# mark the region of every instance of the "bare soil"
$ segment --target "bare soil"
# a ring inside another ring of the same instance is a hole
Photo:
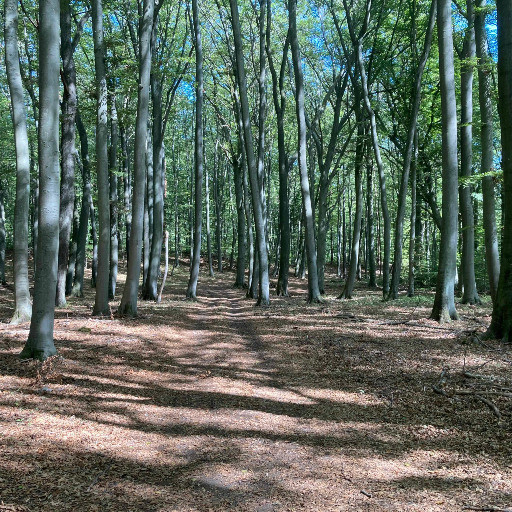
[[[325,304],[306,305],[305,282],[291,278],[290,298],[272,297],[271,308],[260,308],[240,290],[233,288],[234,274],[229,271],[210,279],[201,273],[198,303],[183,301],[189,270],[180,266],[170,278],[161,304],[141,302],[137,320],[115,317],[118,301],[112,301],[112,318],[92,318],[93,289],[82,299],[70,299],[67,308],[56,311],[55,342],[60,355],[42,364],[17,358],[27,337],[29,325],[9,326],[13,297],[10,288],[0,288],[0,438],[0,511],[255,511],[423,511],[496,510],[512,507],[512,349],[495,341],[481,342],[478,336],[490,322],[490,306],[457,306],[462,320],[443,326],[428,319],[433,298],[431,292],[393,302],[381,302],[381,292],[360,285],[352,301],[337,300],[341,282],[330,274]]]

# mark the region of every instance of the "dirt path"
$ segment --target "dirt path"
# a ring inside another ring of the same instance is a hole
[[[274,298],[271,308],[257,308],[231,285],[232,274],[201,280],[199,303],[182,301],[186,270],[176,272],[161,305],[143,304],[138,320],[91,318],[89,311],[91,296],[72,302],[69,309],[57,312],[56,343],[63,358],[42,367],[16,359],[26,337],[28,326],[13,328],[3,323],[0,328],[0,511],[325,511],[460,511],[465,506],[512,506],[511,409],[508,403],[498,403],[504,419],[499,423],[487,406],[466,400],[455,401],[431,393],[442,368],[450,364],[453,375],[459,375],[465,360],[466,369],[476,368],[490,358],[482,347],[460,345],[459,332],[487,322],[488,310],[462,309],[463,321],[443,331],[427,320],[429,306],[410,301],[384,306],[375,294],[372,300],[343,302],[330,299],[324,305],[306,306],[301,282],[292,282],[292,298]],[[504,381],[510,377],[510,364],[502,359],[487,362],[479,371]],[[6,305],[10,291],[0,290],[0,299]],[[8,318],[8,304],[2,316]]]

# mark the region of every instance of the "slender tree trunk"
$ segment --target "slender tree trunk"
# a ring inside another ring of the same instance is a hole
[[[144,206],[143,241],[143,276],[142,287],[145,291],[149,268],[152,234],[153,202],[153,186],[154,182],[153,163],[153,149],[152,136],[148,125],[146,163],[146,176],[145,195]]]
[[[497,0],[498,56],[498,91],[499,95],[498,106],[501,124],[502,164],[503,176],[503,197],[512,198],[512,3],[508,0]],[[501,269],[496,297],[493,307],[492,320],[487,334],[501,339],[508,344],[512,341],[512,201],[503,201],[504,224],[501,251]]]
[[[39,245],[45,249],[37,251],[37,257],[34,282],[34,298],[32,315],[28,339],[20,355],[22,359],[30,358],[44,360],[56,353],[53,338],[59,240],[59,201],[60,197],[59,182],[59,81],[60,56],[59,52],[60,0],[47,0],[39,4],[39,115],[38,149],[39,159],[39,181],[41,185],[39,199]]]
[[[398,206],[395,227],[394,255],[392,279],[388,298],[397,300],[402,266],[403,226],[405,217],[407,193],[411,164],[413,156],[414,141],[421,98],[421,83],[424,70],[430,51],[436,16],[436,12],[437,0],[433,0],[430,9],[429,20],[422,53],[418,65],[415,76],[415,82],[412,91],[412,101],[404,159],[403,168],[398,199]]]
[[[76,262],[78,246],[79,228],[79,221],[80,217],[78,197],[75,194],[73,213],[73,218],[72,233],[69,251],[69,256],[67,268],[65,290],[66,296],[71,295],[73,283],[73,280],[76,268]]]
[[[243,176],[244,172],[243,151],[242,145],[239,138],[239,146],[238,157],[234,158],[233,165],[235,189],[235,196],[237,219],[237,233],[238,237],[237,244],[237,269],[235,287],[240,288],[244,288],[245,284],[245,266],[247,246],[246,235],[246,224],[244,210]]]
[[[97,171],[99,232],[98,241],[98,266],[96,284],[95,304],[93,310],[93,315],[105,315],[109,313],[109,280],[110,266],[109,262],[110,252],[110,220],[108,154],[107,142],[108,138],[107,113],[107,86],[106,79],[102,0],[92,0],[92,14],[97,96],[97,116],[96,139]]]
[[[138,99],[135,138],[135,145],[132,223],[130,235],[130,257],[128,264],[127,276],[119,311],[120,315],[136,316],[142,247],[143,225],[145,186],[146,149],[149,108],[149,98],[151,59],[151,47],[150,43],[154,11],[154,0],[143,0],[143,11],[140,22],[139,33],[140,42],[139,47],[139,76]]]
[[[90,214],[89,212],[91,224],[91,236],[93,248],[92,252],[91,267],[91,287],[94,288],[96,287],[97,278],[98,262],[98,236],[96,226],[96,219],[95,208],[93,202],[92,193],[89,197]]]
[[[485,24],[485,18],[486,0],[476,0],[475,23],[476,51],[478,59],[479,102],[481,121],[481,160],[480,171],[482,178],[483,211],[482,213],[485,236],[485,248],[487,272],[489,280],[491,296],[494,303],[496,296],[500,271],[500,265],[498,243],[498,236],[496,224],[494,180],[491,173],[494,169],[494,159],[493,140],[494,134],[492,104],[492,88],[491,79],[493,62],[489,54]]]
[[[475,53],[475,39],[473,5],[473,0],[467,0],[467,14],[468,24],[463,45],[461,72],[461,122],[460,133],[461,155],[461,177],[468,179],[472,176],[473,153],[472,149],[473,139],[472,131],[473,117],[473,77]],[[476,287],[475,270],[474,266],[475,252],[474,217],[471,187],[469,183],[463,183],[459,188],[461,218],[462,222],[462,240],[461,279],[463,287],[462,303],[476,304],[481,302]]]
[[[86,256],[86,252],[88,225],[92,202],[91,193],[90,164],[88,149],[88,142],[87,133],[81,119],[79,111],[77,111],[76,121],[80,139],[81,155],[82,187],[82,196],[79,225],[77,247],[76,265],[73,288],[71,294],[76,297],[83,297],[83,287]]]
[[[129,162],[128,149],[128,144],[126,130],[122,123],[120,126],[120,134],[121,148],[123,163],[123,191],[125,223],[125,237],[126,259],[127,263],[129,259],[130,235],[132,218],[131,207],[131,183]]]
[[[417,212],[418,208],[417,189],[417,168],[418,146],[418,134],[416,129],[414,140],[415,140],[414,157],[411,163],[410,188],[411,188],[411,203],[410,226],[409,249],[408,282],[408,297],[413,297],[415,294],[415,274],[417,269],[415,255],[416,255],[417,239]]]
[[[2,188],[2,184],[0,182],[0,285],[6,285],[5,267],[6,245],[6,238],[5,217],[4,192]]]
[[[377,287],[376,280],[375,244],[374,231],[374,222],[373,199],[373,168],[370,161],[368,162],[367,169],[367,241],[368,239],[367,248],[367,252],[368,256],[367,261],[367,267],[369,279],[368,280],[368,285],[371,289]]]
[[[206,220],[207,242],[207,253],[209,273],[210,277],[214,276],[213,264],[212,245],[211,240],[210,217],[210,205],[209,178],[208,173],[207,166],[205,166],[205,192],[206,214]],[[235,170],[235,182],[237,178]]]
[[[296,0],[289,0],[288,4],[289,16],[289,26],[290,42],[294,72],[296,93],[296,113],[298,125],[298,155],[299,169],[301,180],[302,199],[305,215],[305,240],[308,268],[308,302],[322,302],[318,281],[317,262],[315,240],[314,216],[311,197],[306,157],[306,131],[305,108],[304,104],[305,98],[302,67],[298,42],[296,20]]]
[[[18,0],[5,0],[4,8],[5,22],[5,60],[12,110],[16,156],[16,192],[14,222],[14,254],[13,259],[14,275],[15,308],[11,321],[12,325],[30,321],[32,308],[30,298],[28,272],[28,235],[30,184],[30,157],[24,100],[24,95],[19,62],[17,29],[18,31]],[[5,283],[5,223],[1,219],[3,235],[0,243],[3,247],[3,256],[0,256],[0,282]],[[4,219],[3,201],[0,216]]]
[[[459,319],[455,306],[454,293],[458,231],[458,202],[457,198],[458,182],[457,141],[457,120],[454,73],[451,4],[450,0],[438,0],[438,33],[440,60],[440,72],[442,119],[442,224],[436,292],[431,318],[443,322]]]
[[[116,106],[116,97],[113,93],[111,96],[111,131],[110,144],[109,167],[110,216],[110,265],[108,291],[109,299],[114,299],[116,290],[119,255],[118,222],[118,189],[117,166],[117,151],[119,135],[117,111]]]
[[[195,173],[195,197],[194,242],[193,259],[191,263],[190,276],[186,295],[188,299],[196,300],[197,286],[199,272],[201,253],[202,202],[203,162],[203,110],[204,92],[203,61],[201,31],[201,26],[199,20],[199,11],[198,0],[192,0],[193,25],[194,29],[196,61],[196,104],[194,165]]]
[[[236,63],[236,75],[240,94],[241,112],[248,169],[251,186],[251,192],[256,234],[256,243],[259,259],[259,280],[260,286],[258,300],[258,305],[268,305],[270,301],[269,287],[270,283],[269,278],[268,258],[265,228],[264,205],[262,204],[258,174],[257,162],[254,153],[253,140],[247,92],[247,85],[243,55],[242,40],[237,0],[230,0],[231,20],[234,40]]]

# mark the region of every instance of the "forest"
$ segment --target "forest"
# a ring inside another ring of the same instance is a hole
[[[512,126],[512,4],[511,0],[290,0],[76,0],[3,0],[0,136],[0,511],[343,511],[512,511]]]

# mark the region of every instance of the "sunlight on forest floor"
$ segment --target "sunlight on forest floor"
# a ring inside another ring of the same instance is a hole
[[[28,324],[12,328],[6,323],[12,311],[12,290],[0,288],[0,470],[0,511],[350,511],[452,511],[470,507],[504,507],[512,505],[511,399],[491,392],[512,387],[510,348],[496,342],[476,343],[474,335],[486,329],[491,308],[458,305],[461,321],[442,326],[428,319],[431,307],[425,296],[383,304],[379,290],[369,291],[362,282],[356,289],[355,301],[336,300],[341,284],[331,275],[326,303],[309,307],[305,302],[305,282],[292,278],[289,298],[272,297],[271,308],[258,308],[233,286],[234,274],[228,271],[213,278],[200,275],[198,303],[183,301],[189,269],[181,267],[174,271],[161,304],[141,303],[138,319],[91,318],[94,295],[88,286],[84,299],[70,299],[67,308],[56,311],[55,342],[60,355],[44,364],[17,359],[28,333]],[[487,393],[501,416],[499,420],[490,407],[470,393],[484,382],[490,383]],[[433,393],[444,368],[450,377],[443,388],[449,396]]]

